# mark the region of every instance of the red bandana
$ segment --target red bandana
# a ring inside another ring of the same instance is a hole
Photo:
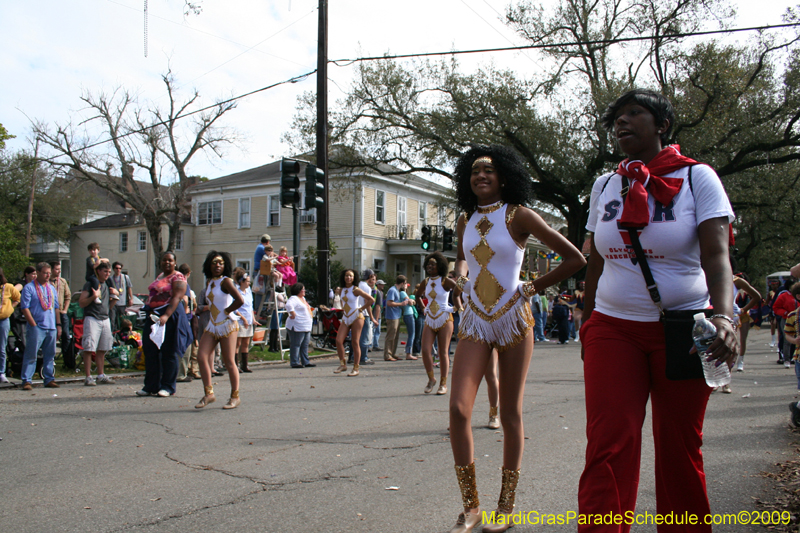
[[[647,166],[641,161],[626,159],[618,165],[617,173],[628,178],[629,182],[629,191],[625,198],[623,214],[619,221],[619,225],[623,227],[642,228],[648,225],[649,221],[648,198],[648,190],[658,202],[665,206],[669,204],[682,187],[684,178],[660,177],[660,175],[668,174],[687,166],[696,165],[696,161],[680,154],[680,147],[676,145],[670,145],[657,154]]]

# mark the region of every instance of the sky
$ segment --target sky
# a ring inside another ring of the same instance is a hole
[[[317,0],[202,0],[202,14],[185,16],[183,0],[148,0],[147,58],[144,53],[144,0],[42,0],[18,2],[0,1],[0,123],[17,138],[6,143],[6,151],[31,147],[30,120],[62,124],[87,118],[80,97],[84,91],[109,93],[122,86],[143,102],[167,103],[161,75],[171,68],[182,96],[187,97],[196,88],[204,105],[245,93],[313,71],[317,66]],[[518,46],[526,44],[499,21],[509,0],[360,0],[329,0],[329,60],[378,55]],[[190,163],[189,174],[214,178],[256,167],[293,154],[280,138],[290,127],[300,93],[317,89],[314,74],[302,82],[282,85],[246,98],[222,119],[224,126],[235,129],[244,141],[227,150],[222,160],[199,155]],[[532,75],[543,68],[534,51],[459,56],[463,71],[490,63],[515,69],[519,75]],[[781,23],[781,14],[794,3],[787,0],[732,0],[738,7],[738,27]],[[349,86],[355,67],[330,65],[329,70],[329,100],[331,108]]]

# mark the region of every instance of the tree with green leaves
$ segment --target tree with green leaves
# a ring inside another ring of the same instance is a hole
[[[15,138],[15,136],[8,133],[8,131],[4,128],[2,124],[0,122],[0,150],[6,149],[5,148],[5,141],[10,139]]]
[[[317,291],[318,284],[317,261],[318,257],[316,247],[310,245],[303,253],[303,259],[298,276],[298,281],[302,283],[306,289],[306,298],[312,306],[323,305],[327,305],[328,301],[327,294],[322,298],[318,298]],[[329,266],[329,286],[334,287],[338,285],[341,272],[346,268],[342,262],[337,260],[332,259],[336,254],[337,248],[334,242],[330,240],[329,247],[331,260]]]
[[[200,108],[200,94],[196,92],[181,101],[176,93],[174,76],[169,72],[162,76],[168,99],[166,110],[152,104],[140,105],[133,93],[123,89],[97,94],[87,91],[81,98],[86,107],[81,117],[75,117],[68,123],[51,126],[41,121],[34,122],[33,131],[50,165],[70,174],[72,178],[93,183],[128,204],[142,217],[155,250],[154,259],[158,269],[161,255],[165,250],[174,248],[183,218],[188,215],[190,206],[187,189],[194,181],[188,173],[188,166],[195,155],[202,153],[222,157],[225,146],[237,143],[238,137],[234,131],[217,125],[220,119],[237,106],[235,101],[220,102],[207,108]],[[164,224],[168,229],[167,243],[163,242],[161,229]],[[147,182],[134,179],[137,171],[147,176]]]
[[[793,164],[800,159],[800,128],[797,123],[800,70],[794,58],[798,53],[797,32],[760,34],[744,45],[726,45],[711,39],[691,41],[679,35],[699,30],[710,20],[725,28],[735,13],[726,1],[716,0],[561,0],[554,8],[529,0],[518,0],[507,9],[505,21],[527,44],[541,46],[547,71],[526,77],[490,65],[465,74],[455,60],[398,62],[390,59],[359,63],[351,89],[330,115],[332,144],[344,146],[331,161],[342,166],[365,166],[377,171],[381,162],[400,167],[399,173],[431,173],[449,178],[454,160],[472,143],[503,143],[516,149],[528,165],[538,206],[559,213],[567,223],[567,237],[580,248],[584,241],[591,185],[598,176],[613,169],[624,157],[599,120],[607,104],[634,86],[657,89],[673,101],[678,115],[670,142],[680,144],[684,154],[716,167],[742,217],[765,204],[750,205],[752,195],[737,189],[744,183],[763,190],[766,199],[771,184],[758,183],[757,175],[785,176],[786,186],[791,182]],[[292,129],[285,137],[299,152],[313,148],[315,121],[312,94],[301,97]],[[745,226],[738,220],[736,228],[745,234]],[[797,21],[791,11],[786,20]]]

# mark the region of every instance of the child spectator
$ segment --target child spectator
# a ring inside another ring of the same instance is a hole
[[[290,287],[296,283],[297,283],[297,275],[294,266],[295,266],[293,260],[288,255],[288,249],[283,245],[279,250],[276,266],[277,271],[281,273],[283,281],[286,285]]]

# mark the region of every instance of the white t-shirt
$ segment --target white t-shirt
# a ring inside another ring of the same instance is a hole
[[[648,201],[650,223],[639,235],[642,247],[659,290],[664,308],[671,310],[701,309],[710,305],[705,275],[701,267],[699,241],[697,227],[703,221],[719,217],[727,217],[729,222],[733,220],[733,211],[720,179],[712,169],[705,165],[694,165],[692,169],[692,188],[688,187],[688,166],[663,177],[684,177],[682,188],[669,206],[664,207],[651,196]],[[622,180],[620,175],[613,173],[599,177],[593,186],[587,230],[594,233],[595,246],[604,259],[604,270],[598,282],[595,310],[612,317],[636,321],[659,321],[660,312],[650,297],[639,263],[634,263],[635,256],[627,229],[618,229],[617,222],[621,216],[623,203],[621,195]]]
[[[286,328],[296,332],[307,332],[312,330],[312,317],[308,309],[298,296],[291,296],[285,306],[286,311],[290,313],[295,312],[295,319],[291,318],[291,313],[286,321]]]

